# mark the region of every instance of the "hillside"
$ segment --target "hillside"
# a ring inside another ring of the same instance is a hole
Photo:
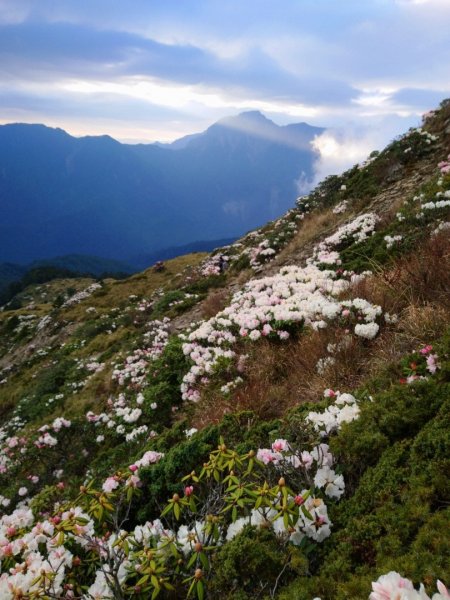
[[[444,101],[422,124],[342,175],[329,177],[281,217],[210,254],[196,253],[168,260],[161,271],[152,268],[123,280],[70,279],[53,281],[24,289],[17,299],[23,308],[0,311],[0,584],[0,598],[172,599],[183,598],[336,600],[449,598],[443,584],[450,585],[449,393],[450,101]]]
[[[280,127],[258,112],[249,112],[220,121],[201,134],[171,145],[145,144],[132,145],[122,144],[108,136],[75,138],[62,130],[38,125],[14,124],[0,126],[0,204],[2,215],[0,226],[0,262],[23,263],[73,254],[115,259],[142,268],[136,257],[160,253],[170,247],[187,245],[202,240],[233,238],[283,213],[291,204],[296,191],[296,181],[303,172],[305,181],[312,180],[315,154],[309,142],[324,129],[301,124]]]

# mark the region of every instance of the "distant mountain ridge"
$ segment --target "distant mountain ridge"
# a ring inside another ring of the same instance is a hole
[[[13,124],[0,126],[0,262],[21,263],[70,254],[94,255],[127,262],[130,257],[155,253],[169,247],[189,244],[195,241],[235,237],[276,217],[292,205],[297,194],[295,180],[303,173],[306,180],[312,178],[315,155],[310,144],[313,138],[324,130],[304,123],[279,127],[260,113],[252,111],[218,121],[202,133],[185,137],[167,146],[159,144],[122,144],[108,136],[76,138],[59,129],[52,129],[42,125]]]
[[[73,254],[75,255],[58,256],[48,259],[41,259],[25,265],[6,262],[0,264],[0,303],[2,300],[2,294],[11,283],[19,281],[29,272],[42,267],[53,267],[94,277],[102,277],[106,275],[116,277],[130,275],[140,270],[144,270],[160,260],[166,260],[189,253],[200,252],[206,252],[232,243],[236,238],[228,238],[212,241],[196,241],[183,246],[169,247],[151,254],[146,254],[132,257],[129,262],[125,262],[112,259],[106,259],[99,257]]]

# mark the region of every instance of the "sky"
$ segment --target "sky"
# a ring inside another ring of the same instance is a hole
[[[39,123],[62,128],[75,136],[108,134],[121,141],[134,142],[170,141],[203,130],[218,119],[247,110],[259,110],[279,125],[302,121],[329,128],[315,144],[325,163],[317,168],[330,173],[364,158],[372,149],[381,148],[399,134],[420,123],[420,115],[450,96],[450,0],[13,0],[0,0],[0,123],[17,122]]]

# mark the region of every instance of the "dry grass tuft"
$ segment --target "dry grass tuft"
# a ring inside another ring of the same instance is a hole
[[[411,344],[418,345],[423,345],[442,334],[449,322],[450,318],[450,307],[441,306],[432,304],[428,304],[424,306],[410,305],[404,311],[399,326],[399,336],[407,339]]]
[[[229,294],[227,289],[220,289],[220,290],[211,292],[202,304],[202,317],[208,319],[214,317],[219,312],[223,310],[227,305],[230,298]]]
[[[304,220],[300,222],[299,231],[292,239],[288,245],[278,255],[274,262],[276,264],[283,263],[285,259],[293,255],[310,255],[309,251],[314,243],[320,238],[324,237],[326,233],[331,233],[338,223],[345,218],[340,219],[332,213],[332,207],[319,211],[315,210],[311,214],[306,216]]]
[[[399,259],[395,264],[388,269],[379,269],[374,276],[363,280],[346,292],[345,297],[362,297],[382,307],[384,312],[398,313],[412,305],[419,306],[429,303],[444,307],[449,305],[450,276],[450,234],[444,230],[440,234],[428,239],[412,253]]]

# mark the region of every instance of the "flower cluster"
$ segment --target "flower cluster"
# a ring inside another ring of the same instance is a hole
[[[447,160],[441,161],[438,165],[439,171],[440,169],[441,174],[445,175],[449,173],[450,173],[450,153],[447,158]]]
[[[145,348],[138,348],[131,355],[127,356],[123,365],[116,365],[112,374],[112,379],[115,380],[122,386],[126,385],[133,390],[140,390],[145,384],[147,369],[149,363],[157,359],[162,353],[168,341],[169,335],[170,319],[166,317],[162,320],[158,320],[150,321],[148,325],[148,331],[144,334]]]
[[[343,200],[334,207],[332,213],[338,215],[336,214],[341,214],[345,212],[347,210],[348,206],[348,202],[347,200]]]
[[[249,254],[250,258],[250,266],[255,269],[262,263],[273,258],[276,253],[275,249],[269,246],[269,240],[264,240],[252,249]]]
[[[222,360],[232,360],[237,354],[231,348],[240,338],[256,341],[262,337],[285,339],[289,337],[288,327],[305,325],[317,329],[324,328],[332,320],[354,316],[356,320],[365,322],[355,324],[355,334],[360,337],[371,339],[377,334],[379,327],[375,320],[381,313],[381,307],[374,306],[362,299],[340,302],[334,298],[351,285],[347,279],[337,277],[335,271],[322,271],[315,264],[310,264],[304,268],[292,266],[282,268],[277,275],[260,279],[250,280],[243,289],[234,295],[229,306],[212,318],[202,323],[184,337],[183,351],[185,355],[190,357],[194,364],[184,378],[182,392],[184,399],[195,400],[199,399],[199,392],[194,388],[199,381],[213,372],[217,364]]]
[[[91,296],[94,292],[102,287],[100,283],[93,283],[83,290],[80,291],[71,296],[68,300],[67,299],[61,307],[68,307],[81,302]]]
[[[70,593],[64,597],[74,597],[64,585],[64,580],[74,563],[74,551],[82,552],[87,545],[89,538],[95,540],[94,524],[88,515],[79,507],[74,507],[52,518],[35,523],[32,511],[28,508],[18,508],[12,514],[3,516],[0,520],[0,561],[10,566],[0,576],[0,597],[6,600],[22,597],[42,597],[42,592],[47,592],[47,597],[62,597],[64,593]],[[62,523],[71,524],[65,530],[63,537],[65,544],[61,544],[60,533]]]
[[[332,264],[331,256],[337,258],[334,262],[338,263],[339,256],[337,252],[341,247],[350,243],[358,243],[362,242],[375,233],[376,226],[380,219],[375,213],[365,213],[356,217],[351,221],[338,228],[336,232],[321,242],[314,248],[313,255],[309,260],[310,263],[319,264],[321,263]],[[327,261],[323,259],[327,257]]]
[[[397,572],[392,571],[379,577],[377,581],[372,583],[372,592],[369,597],[369,600],[385,600],[393,598],[400,600],[446,600],[450,599],[450,592],[441,581],[437,580],[437,584],[438,593],[433,594],[431,599],[426,593],[423,584],[420,584],[419,591],[415,590],[413,584],[410,580],[403,577]]]
[[[90,411],[86,414],[86,418],[89,422],[94,424],[97,429],[102,429],[105,431],[110,431],[113,435],[123,436],[127,442],[132,442],[148,432],[148,425],[143,425],[137,426],[135,425],[142,415],[142,405],[144,402],[144,398],[143,394],[139,392],[136,396],[131,399],[126,397],[122,392],[116,400],[108,398],[108,411],[97,414]],[[104,441],[104,435],[100,435],[96,437],[99,443]],[[157,409],[156,404],[152,409]]]
[[[400,379],[400,383],[410,384],[426,379],[429,374],[434,375],[440,367],[437,354],[433,352],[433,346],[429,344],[421,348],[408,359],[403,362],[403,370],[405,375],[406,376]]]
[[[404,236],[398,235],[393,236],[387,235],[385,237],[384,235],[384,240],[386,243],[386,247],[387,249],[391,249],[394,245],[402,241],[403,237]]]
[[[325,390],[325,396],[335,398],[334,402],[323,411],[319,412],[312,411],[304,418],[313,424],[315,430],[319,432],[321,436],[326,436],[335,431],[339,430],[343,423],[351,422],[359,417],[360,410],[356,399],[351,393],[340,393],[339,391]]]
[[[219,260],[220,258],[220,254],[207,258],[201,265],[200,268],[202,276],[208,277],[216,275],[220,275],[221,271],[220,270],[220,264]],[[228,261],[228,256],[227,259]]]

